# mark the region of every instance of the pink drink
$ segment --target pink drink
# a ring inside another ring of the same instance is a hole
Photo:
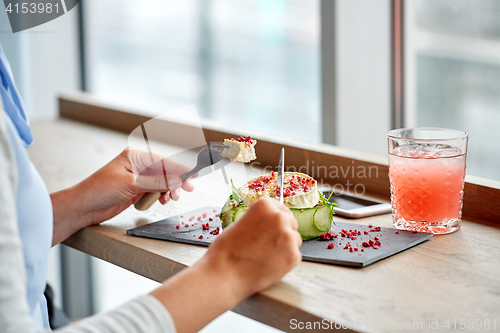
[[[460,227],[464,181],[466,164],[466,155],[459,148],[443,144],[425,143],[427,144],[412,144],[397,146],[389,152],[389,174],[391,185],[391,199],[393,207],[393,216],[394,224],[397,228],[437,233],[447,233],[455,231]]]

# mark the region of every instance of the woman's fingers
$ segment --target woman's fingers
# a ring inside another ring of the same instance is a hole
[[[186,181],[182,184],[182,188],[184,191],[191,192],[194,190],[194,186],[191,182],[187,181]]]
[[[171,198],[170,197],[170,192],[165,192],[167,193],[162,193],[159,199],[160,203],[163,205],[164,205],[169,202]]]

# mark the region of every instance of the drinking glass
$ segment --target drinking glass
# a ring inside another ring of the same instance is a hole
[[[462,210],[468,136],[466,132],[451,129],[437,128],[407,128],[391,130],[388,134],[389,170],[393,223],[396,229],[426,232],[437,234],[447,234],[457,231],[460,227]]]

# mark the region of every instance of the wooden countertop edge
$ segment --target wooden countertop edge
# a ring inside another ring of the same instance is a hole
[[[287,170],[292,171],[300,171],[306,161],[307,165],[306,170],[312,167],[313,174],[307,172],[321,183],[344,186],[359,185],[369,195],[387,200],[390,198],[387,159],[326,144],[311,144],[285,139],[272,137],[246,131],[235,133],[227,132],[221,125],[211,121],[203,120],[202,124],[205,137],[208,142],[216,142],[243,134],[258,138],[259,158],[260,167],[274,167],[277,163],[276,159],[282,146],[287,150]],[[82,93],[68,93],[60,96],[59,100],[61,117],[67,118],[125,133],[130,133],[137,127],[151,119],[150,117],[142,115],[136,110],[100,101],[90,95]],[[500,199],[500,182],[467,175],[464,193],[463,218],[473,221],[482,220],[500,224],[500,210],[498,206]],[[178,132],[200,130],[188,120],[177,117],[168,118],[162,115],[165,132],[164,138],[170,144],[182,146],[186,143],[178,141]],[[363,170],[370,176],[364,179],[353,171]],[[330,172],[325,168],[321,169],[317,166],[330,166]],[[314,162],[318,173],[314,175]]]
[[[99,232],[99,228],[92,227],[82,229],[64,241],[63,244],[85,253],[113,264],[160,283],[176,274],[188,266],[165,257],[161,255],[133,245]],[[283,318],[295,319],[299,322],[321,322],[325,319],[268,296],[262,293],[257,293],[237,305],[232,311],[265,324],[286,332],[320,332],[325,330],[320,329],[306,330],[292,329]],[[356,332],[349,329],[341,329],[345,332]]]

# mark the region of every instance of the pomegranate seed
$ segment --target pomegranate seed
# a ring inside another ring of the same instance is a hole
[[[351,237],[352,240],[356,240],[358,238],[354,236]]]
[[[358,251],[358,247],[356,247],[355,246],[354,251]]]
[[[199,239],[203,239],[203,235],[201,235],[200,234]]]
[[[334,244],[332,243],[328,243],[327,248],[329,249],[333,249],[334,248]]]
[[[203,218],[206,218],[208,215],[207,211],[206,213],[205,211],[202,215]]]
[[[371,246],[368,242],[364,242],[361,244],[365,247],[370,247]]]
[[[379,240],[379,237],[376,236],[375,238],[374,236],[374,240]]]
[[[370,228],[374,227],[373,226],[371,223],[367,226]]]
[[[413,230],[412,233],[414,233],[414,234],[418,232],[415,230]]]
[[[363,253],[365,249],[362,247],[361,250]]]
[[[399,231],[395,231],[395,234],[399,234]]]
[[[378,249],[378,245],[373,245],[374,250],[375,249]]]
[[[353,252],[354,251],[352,247],[350,247],[349,250],[351,252]]]
[[[369,233],[369,232],[365,230],[364,233],[366,235],[370,234]]]
[[[213,218],[209,218],[209,221],[213,221]]]
[[[176,229],[180,229],[180,225],[176,225]]]

